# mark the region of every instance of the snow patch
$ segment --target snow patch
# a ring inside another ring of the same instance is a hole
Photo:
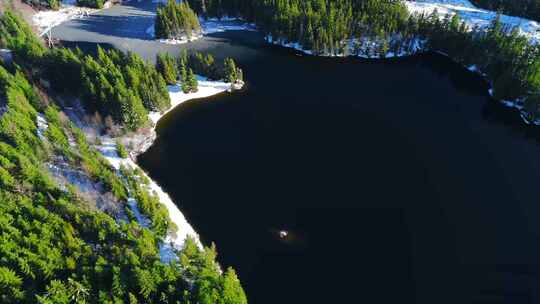
[[[409,41],[406,47],[404,47],[397,52],[389,51],[382,55],[379,50],[381,44],[385,42],[384,40],[375,40],[367,38],[355,39],[349,39],[343,43],[345,51],[345,53],[341,52],[326,52],[315,54],[314,51],[304,48],[300,43],[294,42],[288,42],[284,39],[271,37],[273,35],[268,35],[264,38],[268,43],[294,49],[308,55],[314,55],[326,57],[337,57],[354,56],[362,58],[388,58],[409,56],[422,51],[425,50],[425,41],[418,39],[414,39]],[[389,44],[395,39],[399,39],[401,37],[395,37],[389,41],[385,41]]]
[[[436,10],[441,19],[446,17],[446,15],[452,15],[456,14],[472,29],[476,28],[481,29],[485,29],[497,18],[497,13],[493,11],[481,9],[476,7],[468,0],[418,0],[414,1],[406,1],[404,2],[411,14],[423,14],[428,15]],[[540,25],[538,22],[523,18],[505,15],[501,15],[500,18],[502,24],[510,29],[517,28],[519,33],[529,39],[531,43],[536,44],[540,42]]]
[[[180,39],[160,39],[159,42],[162,43],[172,45],[177,45],[184,44],[186,43],[195,41],[203,37],[202,35],[198,34],[194,34],[194,35],[188,38],[187,36],[179,38]]]
[[[45,140],[46,138],[44,134],[48,128],[48,123],[45,117],[42,113],[38,113],[36,118],[37,128],[37,133],[38,137],[42,140]]]
[[[148,189],[151,193],[155,193],[159,198],[160,202],[167,208],[171,221],[178,227],[178,231],[173,235],[169,234],[166,238],[163,246],[173,247],[179,251],[183,246],[184,242],[189,236],[195,239],[200,247],[202,248],[198,235],[168,194],[164,192],[160,186],[145,173],[141,170],[146,178],[149,180]],[[134,161],[129,158],[120,158],[116,150],[116,143],[111,137],[103,136],[101,140],[103,144],[97,147],[106,160],[117,170],[122,166],[133,169],[140,168]],[[133,212],[138,223],[144,227],[149,227],[150,221],[139,211],[136,199],[129,197],[128,203]],[[163,253],[171,253],[164,249]],[[169,256],[164,259],[169,259]]]
[[[201,33],[194,32],[191,37],[184,36],[176,39],[159,39],[159,42],[164,44],[177,45],[195,41],[203,37],[203,35],[227,31],[256,31],[257,29],[254,24],[247,23],[242,20],[243,19],[237,18],[224,17],[220,19],[214,18],[205,19],[200,17]],[[147,28],[146,33],[150,38],[155,38],[155,25],[153,24]]]
[[[200,76],[196,76],[198,83],[198,92],[194,93],[189,93],[187,94],[182,91],[180,84],[168,86],[169,93],[171,101],[171,107],[163,113],[157,112],[150,112],[149,117],[154,124],[155,124],[165,115],[179,105],[189,100],[194,99],[207,97],[221,93],[226,91],[231,88],[231,83],[228,83],[220,81],[210,81],[205,77]]]
[[[203,247],[198,235],[177,206],[163,189],[142,170],[141,171],[149,181],[147,189],[158,196],[161,203],[167,208],[171,221],[178,227],[178,231],[173,234],[169,233],[160,247],[160,256],[162,261],[166,263],[177,258],[176,251],[182,250],[185,240],[189,237],[194,238],[201,250]],[[189,100],[199,98],[207,97],[224,92],[230,89],[231,84],[219,81],[209,81],[206,77],[197,76],[199,92],[186,94],[182,92],[180,85],[168,86],[171,102],[171,108],[163,113],[155,112],[150,113],[149,116],[154,125],[165,115],[177,106]],[[117,170],[122,166],[135,169],[140,167],[130,158],[121,158],[117,153],[115,140],[107,136],[101,137],[101,145],[97,147],[100,152],[107,161]],[[150,222],[139,210],[135,199],[129,198],[128,203],[133,212],[136,219],[141,226],[149,228]]]
[[[33,16],[32,19],[33,23],[38,27],[40,35],[41,36],[45,35],[48,32],[54,27],[66,21],[74,19],[82,19],[89,16],[89,15],[100,10],[96,9],[79,7],[75,6],[76,2],[75,0],[64,0],[61,5],[61,8],[58,10],[48,10],[40,11]]]
[[[159,39],[159,42],[162,43],[166,44],[175,45],[183,44],[197,40],[203,37],[202,34],[194,32],[192,36],[188,38],[187,36],[183,36],[179,38],[173,39]],[[146,33],[150,38],[155,38],[155,25],[153,24],[147,28]]]

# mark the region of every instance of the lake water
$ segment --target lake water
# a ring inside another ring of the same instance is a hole
[[[236,269],[252,304],[292,303],[536,303],[540,301],[540,150],[538,129],[523,126],[518,114],[489,99],[486,82],[440,55],[431,54],[396,60],[366,60],[307,57],[285,49],[261,44],[256,35],[238,32],[214,36],[212,43],[199,47],[216,54],[220,58],[231,54],[245,70],[247,90],[184,103],[166,116],[158,125],[159,138],[150,150],[139,158],[140,165],[173,197],[206,244],[216,242],[220,264]],[[291,232],[284,240],[279,237],[280,229]]]

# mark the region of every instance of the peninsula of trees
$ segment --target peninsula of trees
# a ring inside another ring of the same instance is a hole
[[[164,109],[169,105],[165,82],[154,66],[144,62],[135,55],[99,49],[96,56],[85,55],[80,50],[48,49],[34,36],[29,27],[10,11],[0,16],[0,48],[12,49],[14,61],[0,63],[0,302],[8,304],[31,303],[49,304],[94,303],[124,304],[155,303],[246,304],[247,300],[234,270],[228,268],[222,273],[215,261],[216,253],[214,246],[201,251],[192,238],[187,240],[183,249],[175,253],[176,259],[163,261],[159,249],[167,233],[172,233],[178,228],[170,221],[167,209],[161,204],[156,194],[148,190],[148,181],[141,172],[127,168],[113,169],[65,112],[66,100],[80,98],[86,109],[108,113],[127,128],[135,128],[145,121],[146,111]],[[87,181],[95,185],[100,199],[107,201],[102,207],[96,198],[84,195],[77,184]],[[77,175],[77,182],[56,178],[50,169],[66,168]],[[128,201],[128,196],[135,200],[140,210],[151,222],[143,226],[136,218]]]
[[[189,3],[185,1],[178,3],[174,0],[168,0],[166,5],[160,5],[157,9],[155,24],[155,34],[156,38],[167,39],[191,39],[192,36],[200,34],[201,28],[198,18],[194,11],[190,8]]]
[[[211,54],[204,54],[197,52],[190,54],[185,49],[177,59],[166,53],[158,55],[156,66],[158,71],[169,85],[173,85],[180,82],[184,93],[197,92],[198,88],[198,82],[194,74],[204,75],[211,80],[217,80],[222,79],[232,84],[235,84],[243,81],[243,73],[241,69],[237,67],[235,61],[231,58],[225,58],[223,65],[217,64]]]

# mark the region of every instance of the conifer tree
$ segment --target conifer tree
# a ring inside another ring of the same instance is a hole
[[[233,59],[231,58],[226,58],[224,61],[224,77],[226,81],[231,83],[235,83],[238,78],[236,65]]]
[[[164,79],[167,84],[171,85],[176,84],[178,76],[178,68],[175,60],[172,56],[167,53],[163,54],[158,54],[157,58],[156,69],[160,72]]]
[[[188,72],[187,81],[190,93],[191,92],[197,92],[198,90],[198,82],[192,69],[190,68]]]
[[[181,87],[183,92],[185,93],[189,93],[190,91],[190,86],[189,81],[188,74],[185,61],[183,60],[182,59],[180,63],[181,81]]]
[[[168,0],[166,5],[161,5],[157,8],[155,24],[155,34],[157,38],[172,39],[180,39],[191,38],[192,35],[200,33],[201,29],[197,15],[195,13],[190,7],[188,2],[182,2],[178,3],[174,0]]]

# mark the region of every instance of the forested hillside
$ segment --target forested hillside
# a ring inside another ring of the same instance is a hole
[[[290,42],[297,42],[305,49],[317,54],[334,54],[357,55],[368,57],[385,57],[387,53],[398,54],[408,54],[427,50],[443,52],[466,66],[475,65],[476,69],[485,73],[494,86],[495,98],[512,100],[524,99],[527,119],[534,120],[540,117],[540,47],[532,45],[514,30],[503,27],[499,20],[495,20],[487,31],[469,28],[456,16],[448,16],[442,21],[435,12],[429,16],[411,16],[401,1],[383,0],[188,0],[196,12],[207,17],[240,16],[248,20],[253,21],[275,41]]]
[[[132,131],[149,125],[148,116],[149,111],[162,112],[171,106],[166,84],[175,84],[178,77],[172,79],[165,71],[158,72],[155,66],[144,61],[137,54],[131,53],[125,54],[116,50],[106,51],[100,48],[95,56],[85,54],[77,49],[59,48],[47,49],[42,44],[33,34],[28,26],[19,22],[13,14],[6,14],[0,21],[0,43],[7,48],[14,50],[16,60],[38,77],[47,80],[51,88],[56,92],[79,97],[87,112],[92,113],[97,112],[102,117]],[[205,57],[209,62],[198,61],[194,58],[204,59],[200,53],[187,62],[186,69],[192,68],[194,72],[216,80],[229,78],[224,72],[224,65],[219,65],[214,62],[213,58]],[[161,76],[168,76],[167,81]],[[204,68],[206,64],[210,65]]]
[[[215,261],[215,249],[200,250],[193,240],[187,240],[185,246],[170,263],[161,259],[159,248],[166,234],[176,231],[166,211],[155,194],[150,192],[141,173],[127,168],[117,171],[89,143],[85,135],[65,114],[51,93],[57,90],[80,92],[87,106],[109,113],[124,122],[130,128],[144,119],[136,120],[127,108],[140,107],[142,112],[148,109],[166,107],[168,100],[160,89],[165,86],[154,82],[161,78],[154,67],[143,62],[136,56],[101,50],[95,58],[76,51],[46,49],[25,24],[11,12],[6,12],[0,19],[0,47],[14,50],[14,62],[0,64],[0,203],[0,302],[57,304],[80,303],[202,303],[245,304],[247,300],[234,271],[228,268],[222,275]],[[135,199],[139,210],[151,220],[148,226],[138,223],[127,197]],[[91,184],[98,196],[89,196],[79,187],[79,183]],[[77,182],[58,175],[58,171],[76,173]]]

